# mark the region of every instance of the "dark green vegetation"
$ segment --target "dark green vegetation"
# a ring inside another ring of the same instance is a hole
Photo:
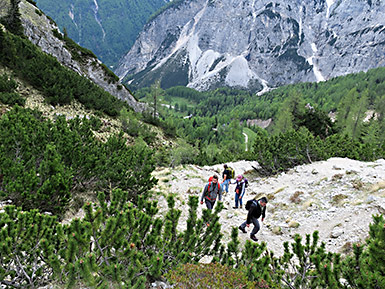
[[[241,159],[257,160],[261,164],[263,173],[269,174],[284,170],[300,164],[339,156],[362,160],[374,160],[385,156],[385,68],[378,68],[369,71],[337,78],[321,83],[306,83],[281,87],[259,96],[243,91],[223,88],[201,93],[185,87],[175,87],[163,90],[157,85],[136,92],[137,97],[149,102],[156,109],[160,115],[174,127],[177,135],[187,141],[179,147],[181,163],[212,164]],[[255,132],[255,144],[248,144],[249,151],[245,152],[244,136],[242,134],[248,120],[266,120],[270,118],[274,121],[266,130],[253,126],[248,127]],[[329,116],[329,112],[337,116],[333,122]]]
[[[244,248],[240,248],[237,228],[233,228],[231,241],[227,244],[221,243],[220,225],[218,213],[224,208],[220,204],[214,211],[204,210],[202,218],[197,218],[198,198],[191,196],[189,202],[190,209],[186,228],[182,233],[176,230],[181,211],[174,208],[175,203],[172,197],[168,198],[168,209],[164,216],[157,216],[158,211],[156,202],[147,202],[140,197],[136,206],[129,202],[128,193],[118,189],[112,191],[106,203],[106,195],[102,193],[98,194],[99,203],[88,203],[84,204],[85,216],[68,224],[58,223],[56,217],[40,213],[36,210],[22,211],[13,206],[7,206],[0,216],[1,245],[0,250],[0,283],[7,288],[35,288],[53,283],[60,288],[148,288],[147,284],[164,276],[178,288],[204,288],[208,285],[212,288],[352,288],[380,289],[385,285],[383,255],[385,236],[385,222],[382,216],[375,216],[370,227],[370,235],[365,244],[354,244],[352,254],[342,258],[341,254],[325,252],[325,243],[319,244],[317,231],[303,239],[296,234],[293,241],[284,243],[284,253],[282,257],[275,257],[273,253],[267,250],[265,243],[258,244],[247,241]],[[198,265],[203,256],[213,256],[212,264]]]
[[[98,0],[96,9],[95,1],[89,0],[82,0],[60,1],[54,2],[51,0],[37,0],[35,4],[46,14],[53,18],[63,32],[65,30],[69,37],[82,46],[91,50],[108,66],[114,66],[117,62],[130,48],[133,44],[138,34],[142,29],[148,18],[165,4],[165,0],[144,0],[140,1],[120,0]]]
[[[87,79],[79,75],[75,72],[61,65],[55,58],[44,53],[35,46],[29,41],[23,38],[7,32],[0,31],[1,44],[0,51],[0,64],[9,68],[17,72],[17,76],[21,78],[37,89],[43,92],[48,103],[55,105],[58,104],[68,104],[75,99],[84,104],[86,108],[98,110],[112,116],[116,116],[125,105],[124,103],[111,95]]]
[[[17,86],[17,82],[11,78],[6,74],[4,74],[0,76],[0,102],[4,104],[15,105],[15,104],[24,105],[26,100],[22,98],[16,91]]]
[[[64,116],[59,117],[53,122],[44,118],[37,112],[24,109],[17,106],[12,110],[4,115],[0,120],[0,170],[1,174],[0,189],[0,197],[8,199],[25,210],[36,209],[50,212],[61,217],[64,214],[70,200],[85,191],[108,191],[112,188],[119,188],[127,191],[131,201],[136,202],[138,195],[146,194],[156,182],[149,174],[154,168],[154,163],[151,158],[152,151],[144,146],[126,146],[126,139],[119,135],[111,136],[105,143],[100,141],[94,136],[93,131],[97,131],[101,124],[97,118],[66,120]]]

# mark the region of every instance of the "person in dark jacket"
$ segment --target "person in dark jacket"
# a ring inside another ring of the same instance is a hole
[[[266,197],[262,197],[262,198],[258,200],[254,200],[248,212],[247,219],[246,221],[239,226],[239,228],[243,233],[247,233],[245,229],[245,227],[249,227],[251,222],[255,226],[250,234],[250,238],[254,241],[258,241],[258,240],[255,236],[258,232],[260,229],[260,225],[258,219],[258,218],[262,216],[262,222],[264,221],[266,210],[267,199]]]
[[[235,207],[234,205],[233,209],[238,209],[238,204],[239,202],[239,207],[242,208],[242,202],[244,194],[245,194],[245,190],[247,182],[246,178],[242,175],[238,175],[237,179],[236,177],[235,200]]]
[[[229,169],[227,164],[224,164],[224,170],[222,174],[223,182],[222,180],[221,186],[223,186],[223,194],[227,196],[229,184],[231,183],[231,173]]]
[[[221,201],[222,197],[222,188],[218,182],[218,176],[214,175],[211,180],[205,185],[201,198],[201,204],[203,204],[203,200],[205,200],[206,205],[209,210],[212,210],[216,201],[218,195],[219,197],[219,201]]]

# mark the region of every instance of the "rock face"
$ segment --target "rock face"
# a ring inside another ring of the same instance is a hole
[[[115,97],[125,101],[136,111],[143,111],[146,106],[142,103],[138,102],[127,89],[118,82],[112,81],[110,76],[108,76],[100,61],[96,58],[89,56],[81,58],[81,62],[74,59],[69,51],[65,46],[64,41],[56,37],[53,31],[55,30],[60,33],[58,28],[54,22],[49,19],[42,13],[37,13],[38,9],[30,3],[24,0],[19,3],[20,12],[22,16],[22,21],[25,34],[31,42],[40,47],[42,51],[53,56],[62,64],[73,70],[79,74],[86,77]]]
[[[338,76],[358,72],[385,65],[385,2],[378,0],[351,0],[345,1],[323,0],[277,0],[273,1],[237,0],[180,0],[146,25],[132,48],[122,59],[116,71],[118,76],[127,80],[134,86],[145,86],[160,78],[163,88],[175,85],[185,85],[202,91],[220,86],[242,87],[264,92],[269,88],[297,82],[322,81]]]

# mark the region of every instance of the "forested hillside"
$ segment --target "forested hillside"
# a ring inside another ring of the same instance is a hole
[[[137,97],[148,101],[153,108],[155,96],[155,108],[159,114],[176,128],[176,134],[186,140],[184,162],[195,162],[199,164],[210,164],[240,159],[255,159],[261,162],[267,161],[261,152],[272,154],[276,157],[282,153],[284,158],[289,154],[293,164],[312,161],[334,156],[343,156],[366,160],[375,159],[384,155],[385,125],[384,117],[385,113],[385,68],[377,68],[364,73],[353,74],[318,83],[305,83],[281,87],[259,96],[248,92],[224,88],[208,92],[200,92],[184,87],[176,87],[164,90],[157,85],[136,92]],[[245,152],[244,136],[242,134],[243,128],[248,126],[259,135],[256,145],[286,143],[288,139],[295,138],[290,143],[311,138],[318,144],[307,144],[305,150],[312,146],[319,152],[308,153],[301,156],[292,155],[283,148],[281,152],[271,148],[254,147],[254,151]],[[250,120],[273,120],[266,129],[250,125]],[[291,165],[275,164],[271,171],[284,169]],[[324,147],[329,142],[343,144],[344,149],[335,147],[331,144]],[[349,149],[350,144],[357,149]],[[265,137],[272,138],[268,142]]]
[[[121,56],[128,51],[134,42],[137,36],[149,17],[164,5],[166,4],[166,0],[148,0],[136,1],[120,0],[98,1],[76,0],[55,2],[51,0],[37,0],[35,4],[46,14],[56,21],[61,30],[66,32],[69,37],[82,46],[92,50],[106,65],[111,66],[115,65]]]

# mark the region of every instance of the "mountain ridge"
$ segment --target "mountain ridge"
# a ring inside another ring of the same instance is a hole
[[[19,5],[22,23],[26,37],[34,44],[38,46],[44,52],[53,56],[63,65],[67,67],[90,80],[115,97],[128,103],[134,110],[139,112],[145,109],[146,105],[136,100],[129,90],[118,81],[113,73],[90,51],[79,51],[75,47],[75,51],[71,51],[66,43],[63,34],[59,33],[59,29],[55,23],[28,1],[22,0]]]
[[[184,1],[175,7],[171,7],[147,24],[131,49],[123,58],[115,71],[117,75],[133,87],[148,86],[159,78],[163,88],[179,85],[183,85],[200,90],[213,89],[220,86],[242,87],[257,91],[292,83],[325,80],[338,76],[366,70],[385,65],[385,24],[384,3],[380,1],[368,2],[353,0],[345,2],[323,1],[251,1],[218,0],[214,1],[197,0]]]

